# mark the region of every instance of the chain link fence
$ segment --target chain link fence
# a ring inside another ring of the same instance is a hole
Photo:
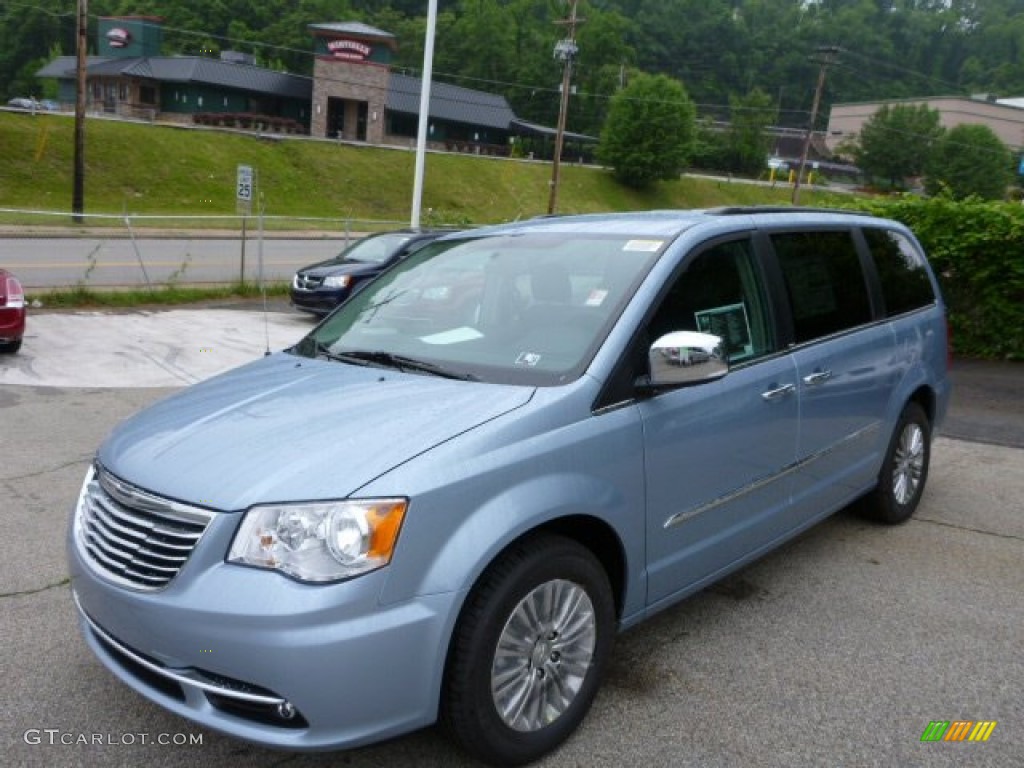
[[[373,232],[408,226],[408,221],[253,215],[194,216],[141,214],[93,214],[0,208],[0,265],[16,274],[28,289],[152,287],[167,285],[213,285],[288,281],[302,267],[334,256],[352,240]]]

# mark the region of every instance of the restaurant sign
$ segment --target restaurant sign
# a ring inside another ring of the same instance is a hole
[[[113,48],[122,48],[126,47],[131,39],[131,34],[127,29],[116,27],[109,30],[106,35],[109,46]]]
[[[356,61],[365,61],[370,55],[372,51],[372,47],[358,41],[343,39],[327,41],[326,46],[328,50],[334,58]]]

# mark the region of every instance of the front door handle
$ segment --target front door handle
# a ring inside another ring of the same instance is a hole
[[[795,392],[796,388],[794,384],[790,383],[764,392],[760,396],[767,401],[774,401]]]
[[[832,378],[833,374],[831,370],[817,371],[802,378],[805,385],[812,386],[821,384]]]

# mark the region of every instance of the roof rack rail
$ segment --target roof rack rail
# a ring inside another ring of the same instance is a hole
[[[708,209],[704,212],[710,215],[722,215],[720,216],[782,213],[813,213],[850,214],[868,216],[873,214],[861,211],[837,208],[802,206],[756,205],[747,206],[726,206]]]

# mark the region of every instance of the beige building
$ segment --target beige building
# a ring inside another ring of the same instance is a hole
[[[834,104],[831,109],[828,125],[826,143],[834,152],[838,145],[856,137],[864,123],[868,120],[883,106],[904,105],[914,106],[923,104],[939,112],[941,125],[947,129],[964,124],[979,124],[988,126],[1002,142],[1014,150],[1024,149],[1024,107],[1015,104],[1022,100],[1008,99],[1003,102],[963,97],[933,97],[929,98],[893,100],[864,103]]]

